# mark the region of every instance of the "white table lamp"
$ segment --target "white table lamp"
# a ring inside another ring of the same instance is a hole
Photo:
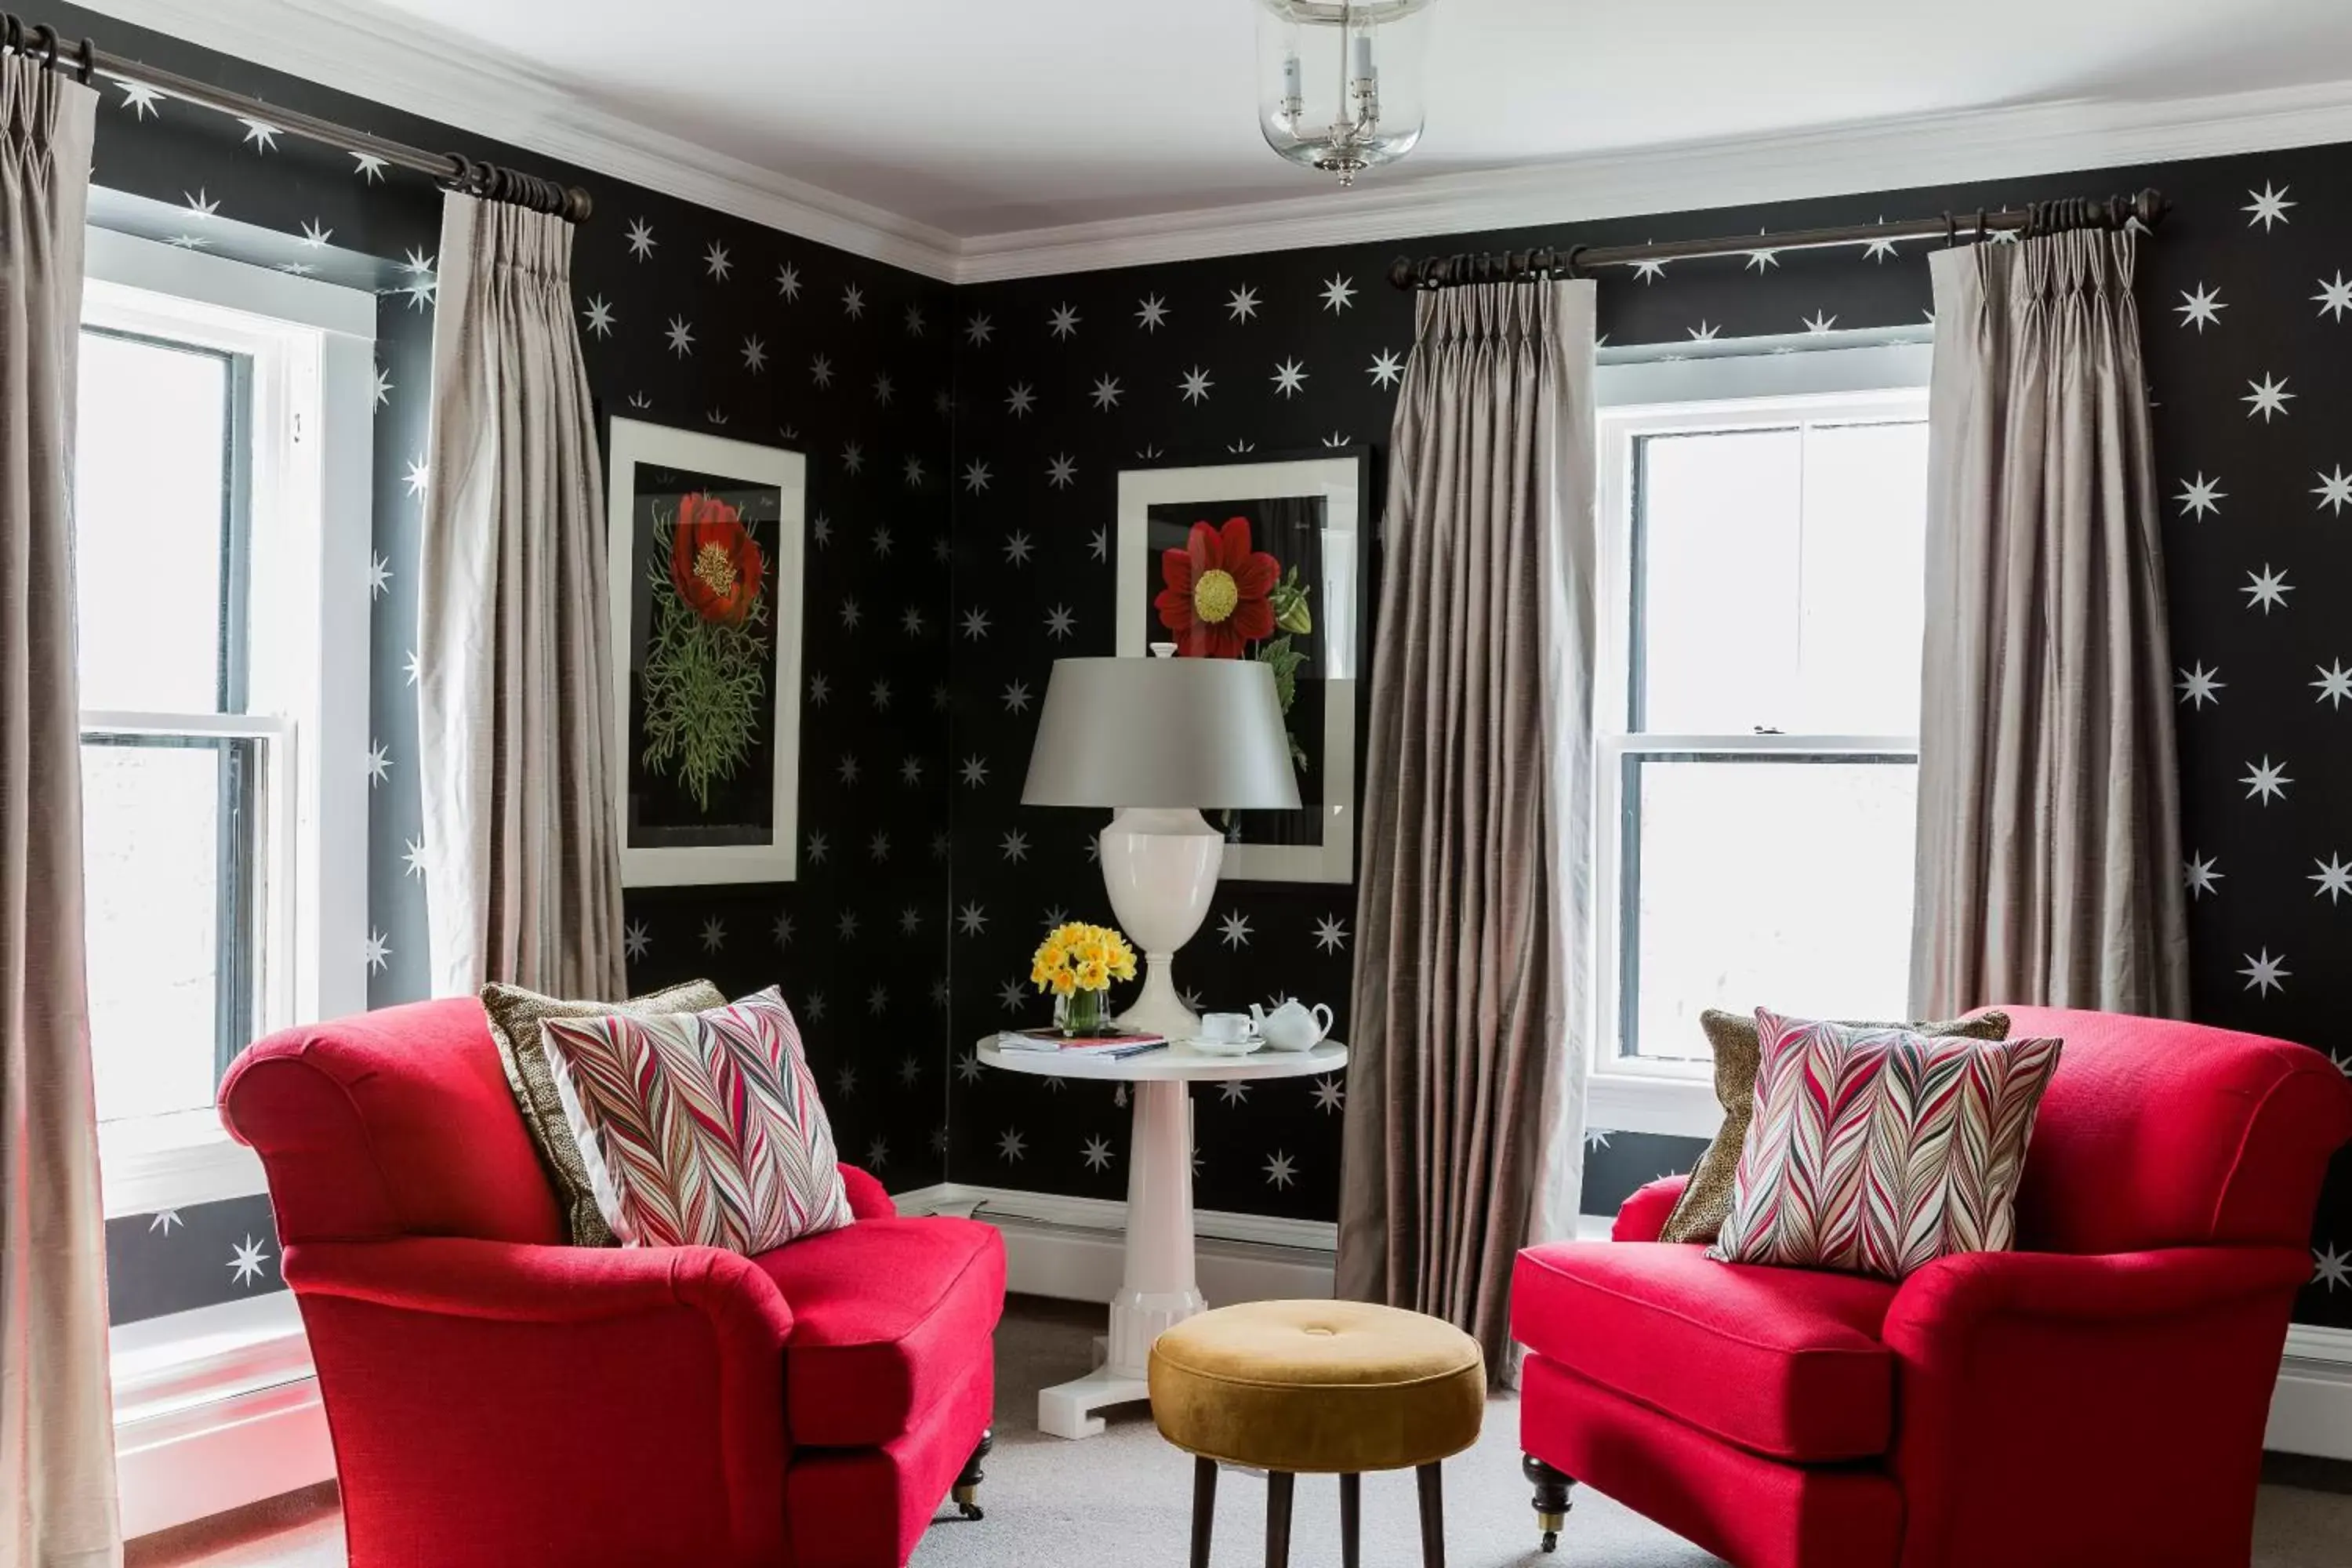
[[[1070,658],[1054,663],[1022,798],[1024,805],[1111,807],[1116,815],[1098,837],[1102,869],[1116,918],[1147,960],[1141,993],[1116,1023],[1182,1039],[1197,1033],[1199,1017],[1181,1001],[1171,976],[1172,955],[1196,933],[1209,910],[1222,860],[1224,837],[1200,815],[1202,809],[1296,809],[1301,803],[1272,670],[1255,659]]]

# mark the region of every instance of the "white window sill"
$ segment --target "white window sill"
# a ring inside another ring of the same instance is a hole
[[[1596,1070],[1587,1075],[1586,1126],[1611,1131],[1631,1131],[1711,1139],[1722,1122],[1722,1110],[1714,1092],[1711,1078],[1618,1070]]]
[[[212,1108],[104,1123],[99,1128],[104,1215],[110,1219],[265,1193],[268,1184],[257,1154],[231,1139]]]

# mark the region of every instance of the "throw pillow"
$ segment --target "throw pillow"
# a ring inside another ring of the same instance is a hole
[[[542,1159],[573,1246],[613,1246],[617,1241],[598,1207],[592,1182],[541,1045],[541,1025],[551,1017],[592,1018],[616,1012],[640,1016],[692,1012],[726,1005],[727,998],[708,980],[695,980],[620,1003],[562,1000],[516,986],[491,983],[479,993],[507,1078],[527,1131]]]
[[[545,1019],[543,1047],[607,1225],[625,1245],[716,1247],[754,1256],[803,1237],[844,1226],[853,1220],[834,1139],[793,1017],[775,987],[736,1004],[699,1013]]]
[[[1737,1163],[1747,1139],[1754,1105],[1759,1046],[1754,1016],[1707,1009],[1699,1021],[1713,1052],[1715,1089],[1725,1115],[1718,1131],[1700,1157],[1660,1234],[1661,1242],[1714,1242],[1731,1208]],[[2010,1033],[2009,1015],[1993,1010],[1970,1018],[1898,1026],[1926,1035],[2001,1040]],[[1892,1024],[1853,1023],[1849,1027],[1898,1027]]]
[[[1994,1042],[1782,1018],[1760,1009],[1756,1016],[1760,1048],[1754,1121],[1738,1163],[1732,1211],[1708,1257],[1724,1261],[1835,1269],[1899,1279],[1940,1256],[2009,1249],[2014,1233],[2014,1203],[2036,1110],[2063,1049],[2060,1040],[2043,1037]]]

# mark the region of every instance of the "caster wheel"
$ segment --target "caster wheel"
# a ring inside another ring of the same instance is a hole
[[[1556,1552],[1558,1542],[1558,1535],[1556,1531],[1548,1531],[1543,1533],[1541,1541],[1541,1551],[1546,1553],[1551,1553]]]
[[[976,1521],[984,1519],[983,1510],[976,1502],[962,1502],[958,1505],[961,1515],[964,1520]]]

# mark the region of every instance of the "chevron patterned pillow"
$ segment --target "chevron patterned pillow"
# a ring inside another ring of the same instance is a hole
[[[626,1245],[719,1247],[751,1256],[852,1222],[832,1133],[792,1015],[774,987],[730,1005],[696,1013],[545,1019],[542,1044],[602,1212],[614,1235]]]
[[[1752,1124],[1738,1162],[1731,1214],[1706,1256],[1723,1261],[1824,1268],[1899,1279],[1935,1258],[1956,1252],[2008,1250],[2014,1233],[2014,1203],[2035,1114],[2063,1047],[2054,1037],[1997,1041],[1926,1036],[1901,1027],[1862,1027],[1787,1019],[1759,1008],[1756,1016],[1761,1050]]]

